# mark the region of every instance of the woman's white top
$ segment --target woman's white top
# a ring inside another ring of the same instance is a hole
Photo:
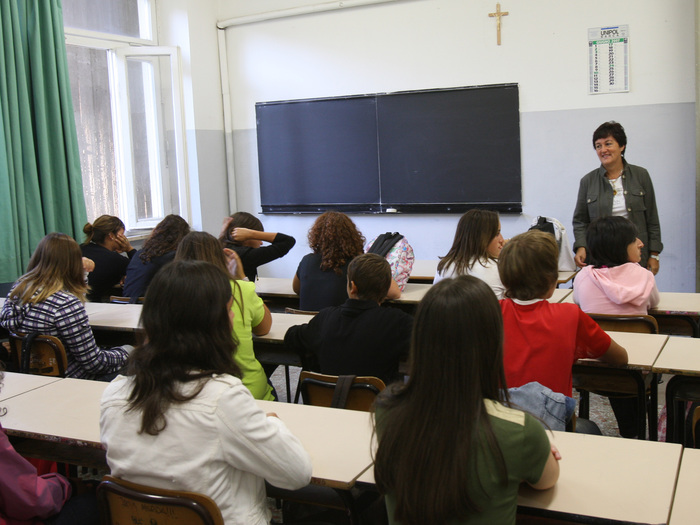
[[[496,295],[497,299],[502,300],[505,296],[505,288],[502,283],[498,271],[497,260],[491,259],[484,260],[477,260],[472,267],[466,274],[476,277],[486,282]],[[434,280],[434,284],[443,279],[457,277],[454,272],[454,267],[451,265],[443,269],[442,273],[436,272]]]
[[[208,381],[201,392],[193,399],[184,403],[171,405],[166,412],[167,427],[156,436],[140,432],[141,411],[127,411],[128,399],[133,383],[132,378],[118,376],[107,388],[102,397],[100,422],[101,440],[107,451],[107,461],[113,475],[132,482],[160,488],[192,491],[206,494],[218,504],[227,525],[269,525],[270,513],[266,505],[265,479],[277,487],[293,490],[306,486],[310,481],[312,470],[310,457],[299,441],[278,418],[266,416],[247,389],[237,377],[220,375]],[[182,391],[191,391],[193,384],[187,384]]]

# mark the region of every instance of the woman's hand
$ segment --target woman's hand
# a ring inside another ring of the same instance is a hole
[[[649,270],[655,275],[658,273],[660,265],[658,260],[651,257],[649,257],[648,260],[647,265],[647,269]]]
[[[89,273],[95,270],[95,265],[94,261],[86,257],[82,257],[82,263],[83,269],[84,271]]]
[[[222,228],[219,237],[223,237],[227,234],[229,227],[230,223],[233,221],[233,217],[229,216],[228,216],[224,218],[222,225]]]
[[[246,277],[243,270],[243,266],[241,262],[240,258],[237,253],[233,250],[228,248],[224,248],[224,254],[226,258],[227,262],[227,266],[229,271],[233,277],[237,280],[242,280]]]
[[[581,268],[585,267],[586,265],[586,249],[583,247],[579,247],[576,252],[574,259],[577,266]]]
[[[257,234],[260,232],[246,228],[234,228],[231,236],[235,241],[244,242],[251,239],[258,239]]]
[[[117,250],[119,252],[128,252],[134,249],[133,248],[128,239],[124,234],[119,234],[114,237],[118,245]]]

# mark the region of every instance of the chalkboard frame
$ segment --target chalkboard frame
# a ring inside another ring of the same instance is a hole
[[[491,85],[256,103],[259,171],[262,212],[266,214],[317,214],[331,209],[348,213],[409,213],[413,214],[460,213],[477,207],[508,213],[520,213],[522,209],[519,98],[517,83]],[[421,197],[427,192],[433,194],[427,199]],[[415,184],[402,184],[409,179]]]

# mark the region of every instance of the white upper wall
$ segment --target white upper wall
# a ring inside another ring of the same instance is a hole
[[[405,90],[517,82],[520,86],[521,112],[685,102],[694,101],[694,2],[690,0],[647,0],[564,2],[557,0],[504,0],[500,8],[510,14],[502,19],[502,46],[496,46],[496,21],[487,14],[496,10],[494,1],[437,0],[408,0],[269,21],[234,27],[227,31],[229,59],[232,71],[236,71],[233,115],[234,129],[254,128],[254,102]],[[631,93],[593,96],[587,94],[588,57],[587,28],[624,24],[630,27]],[[220,20],[248,13],[241,7],[251,2],[219,2]],[[289,2],[255,2],[275,9]]]

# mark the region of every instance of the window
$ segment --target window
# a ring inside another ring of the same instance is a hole
[[[151,38],[153,23],[153,8],[148,0],[113,0],[97,2],[90,0],[64,0],[64,21],[67,40],[68,61],[88,217],[90,221],[101,214],[118,215],[125,223],[128,230],[152,228],[167,214],[176,213],[189,220],[187,196],[184,131],[180,90],[179,56],[177,48],[156,46]]]

